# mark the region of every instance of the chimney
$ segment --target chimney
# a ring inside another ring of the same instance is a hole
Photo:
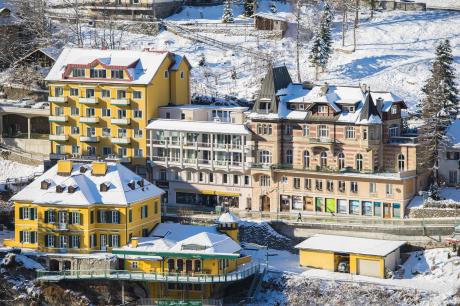
[[[137,180],[137,184],[141,187],[144,187],[144,180],[142,179],[138,181]]]
[[[68,193],[73,193],[77,190],[78,186],[79,185],[71,185],[69,186],[68,187]]]
[[[63,184],[58,185],[56,187],[56,191],[57,193],[61,193],[65,190],[66,186]]]
[[[134,236],[131,240],[131,247],[133,248],[137,248],[139,242],[139,238],[135,237]]]
[[[363,94],[367,93],[368,92],[368,88],[367,84],[363,83],[361,84],[360,82],[360,85],[359,85]]]
[[[326,82],[325,81],[324,85],[321,86],[321,95],[323,96],[327,94],[328,90],[328,83]]]
[[[111,183],[109,182],[104,182],[100,184],[100,192],[107,192],[110,188]]]
[[[127,184],[133,191],[135,188],[135,182],[136,181],[132,180]]]
[[[302,88],[304,89],[311,90],[314,86],[313,82],[309,81],[304,81],[302,84]]]
[[[50,187],[51,183],[51,180],[47,179],[46,179],[42,181],[41,184],[41,188],[42,190],[46,190]]]

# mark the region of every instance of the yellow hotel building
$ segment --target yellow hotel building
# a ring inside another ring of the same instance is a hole
[[[12,198],[15,206],[15,240],[5,240],[5,246],[37,249],[37,251],[55,253],[89,253],[95,251],[107,251],[125,245],[134,237],[146,236],[161,220],[161,195],[165,192],[122,165],[117,163],[95,162],[90,164],[76,163],[66,160],[62,160]]]
[[[190,103],[190,65],[186,58],[169,52],[150,51],[75,49],[70,48],[63,51],[45,80],[49,83],[51,160],[57,160],[72,157],[91,159],[110,159],[131,165],[140,173],[145,175],[146,153],[147,148],[145,130],[149,120],[158,117],[158,107],[169,105],[181,105]]]

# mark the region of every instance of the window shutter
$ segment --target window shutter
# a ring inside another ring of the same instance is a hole
[[[80,223],[79,221],[80,225],[83,225],[83,214],[79,213],[79,219]]]
[[[71,212],[67,212],[67,222],[68,224],[72,224],[72,220],[71,219],[72,215]]]
[[[99,210],[97,210],[97,222],[100,223],[101,223],[101,211]]]
[[[32,208],[31,211],[32,218],[30,219],[35,220],[37,219],[37,208]]]
[[[49,217],[50,211],[46,210],[44,213],[44,221],[45,223],[49,223]]]
[[[146,206],[148,205],[144,206],[145,210],[145,216],[147,219],[148,215],[148,206]]]
[[[33,244],[37,243],[37,232],[33,231],[30,236],[31,238],[31,243]]]
[[[109,247],[112,247],[112,243],[113,235],[108,235],[108,243]]]
[[[45,242],[45,247],[49,247],[50,246],[49,243],[49,236],[51,235],[46,235],[44,236]]]
[[[92,209],[90,212],[90,224],[93,224],[94,222],[94,212]]]
[[[77,247],[80,248],[80,236],[77,236]]]
[[[106,211],[106,217],[107,223],[112,223],[112,211]]]
[[[94,247],[98,246],[97,245],[97,234],[93,234],[94,236]]]
[[[119,211],[115,212],[117,213],[118,221],[118,222],[116,223],[121,224],[121,216]]]
[[[22,207],[20,207],[19,210],[19,219],[23,219],[24,212],[24,208]]]
[[[19,232],[20,236],[20,241],[21,243],[24,242],[24,235],[23,231],[21,231]]]

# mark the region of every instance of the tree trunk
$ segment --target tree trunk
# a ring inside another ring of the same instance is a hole
[[[356,50],[357,44],[356,34],[359,22],[359,12],[360,0],[356,0],[356,3],[355,18],[353,32],[353,52],[357,51]]]
[[[370,18],[372,19],[374,16],[375,4],[375,0],[371,0],[371,14]]]
[[[296,58],[297,74],[297,78],[299,83],[301,82],[300,67],[300,0],[298,0],[297,5],[297,14],[296,18],[297,20],[297,26],[296,49]]]
[[[346,28],[347,12],[345,6],[343,10],[342,21],[342,47],[346,46],[345,45],[345,36]]]

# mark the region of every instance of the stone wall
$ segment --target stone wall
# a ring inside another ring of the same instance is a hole
[[[409,217],[412,218],[441,218],[456,217],[460,217],[460,207],[456,210],[457,209],[445,208],[432,208],[427,207],[423,208],[411,209],[409,212]]]

